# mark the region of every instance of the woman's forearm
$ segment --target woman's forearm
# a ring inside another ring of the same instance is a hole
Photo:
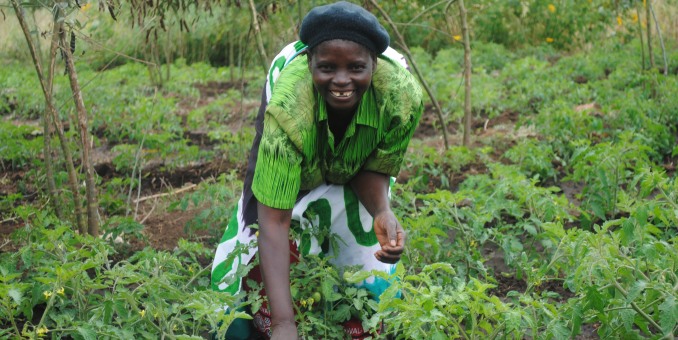
[[[368,171],[361,171],[350,182],[352,188],[360,201],[373,218],[379,213],[390,208],[388,196],[389,182],[389,176],[380,173]]]
[[[259,252],[262,275],[271,313],[271,317],[273,326],[283,323],[294,323],[294,312],[292,306],[292,300],[290,292],[290,283],[289,274],[290,270],[289,237],[289,232],[291,216],[291,210],[282,210],[271,208],[259,203],[258,207],[259,227]]]

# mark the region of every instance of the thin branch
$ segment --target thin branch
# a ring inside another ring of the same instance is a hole
[[[259,55],[261,59],[262,66],[265,74],[267,72],[268,66],[267,68],[268,59],[266,55],[266,52],[263,45],[263,40],[261,36],[261,32],[259,22],[257,18],[258,14],[253,0],[249,0],[249,5],[251,10],[252,16],[252,24],[254,28],[255,34],[255,38],[257,45]]]
[[[122,57],[126,59],[148,65],[156,65],[155,63],[151,62],[131,56],[117,51],[109,48],[96,41],[84,34],[78,31],[73,31],[78,34],[78,38],[90,44],[108,52],[110,52],[116,55],[116,57]]]
[[[650,64],[650,68],[654,68],[655,66],[654,55],[652,49],[651,37],[652,33],[651,20],[651,13],[650,8],[651,6],[650,1],[652,0],[647,0],[643,2],[645,3],[646,16],[646,23],[647,39],[649,59]]]
[[[165,193],[161,193],[143,197],[134,200],[134,203],[138,203],[151,199],[164,197],[169,196],[171,196],[184,192],[194,189],[198,185],[190,183],[192,184],[190,184],[185,186],[179,189],[174,190],[170,192]]]
[[[649,3],[648,6],[649,7],[656,26],[657,34],[660,41],[660,45],[661,45],[664,64],[664,75],[667,76],[668,74],[668,62],[665,47],[660,28],[659,23],[657,20],[654,9],[653,8]]]
[[[403,51],[407,56],[413,69],[426,91],[434,106],[441,125],[441,129],[443,134],[445,149],[449,149],[449,144],[447,134],[447,128],[442,115],[442,110],[432,91],[419,69],[414,58],[407,45],[404,38],[386,11],[378,4],[376,0],[370,0],[370,3],[379,10],[379,11],[392,28],[398,39],[402,47]]]
[[[407,24],[410,24],[415,21],[420,17],[433,9],[438,6],[449,1],[450,0],[442,0],[430,6],[421,12],[416,15],[410,20],[409,20]]]
[[[401,23],[394,23],[395,25],[403,27],[415,27],[422,28],[439,33],[447,37],[452,38],[453,36],[449,34],[449,33],[437,28],[431,26],[426,24],[421,24]]]

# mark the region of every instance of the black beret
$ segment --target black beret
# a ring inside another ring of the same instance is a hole
[[[304,43],[311,49],[324,41],[336,39],[342,39],[352,41],[360,44],[377,54],[383,53],[389,45],[390,39],[388,33],[373,14],[359,6],[345,1],[341,1],[327,5],[315,7],[306,15],[302,22],[300,32],[300,40]]]

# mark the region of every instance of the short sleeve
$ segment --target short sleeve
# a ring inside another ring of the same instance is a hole
[[[407,148],[417,126],[420,115],[423,107],[409,115],[404,120],[397,122],[385,133],[384,137],[377,147],[368,158],[362,169],[381,173],[394,177],[398,175]]]
[[[290,140],[286,133],[280,127],[276,119],[267,113],[264,119],[264,130],[259,148],[252,185],[252,191],[259,202],[267,206],[278,209],[292,209],[296,201],[301,181],[300,177],[302,156],[299,151]]]
[[[382,120],[379,124],[379,141],[376,148],[368,157],[361,169],[382,173],[394,177],[398,175],[401,165],[409,143],[413,135],[423,111],[422,90],[415,78],[399,63],[387,58],[379,60],[377,70],[373,78],[373,85],[377,94],[377,106]]]

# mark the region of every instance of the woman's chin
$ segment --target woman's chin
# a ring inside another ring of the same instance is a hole
[[[340,98],[332,97],[326,99],[326,102],[328,111],[335,113],[353,113],[356,109],[358,105],[358,101],[355,100],[355,98]]]

